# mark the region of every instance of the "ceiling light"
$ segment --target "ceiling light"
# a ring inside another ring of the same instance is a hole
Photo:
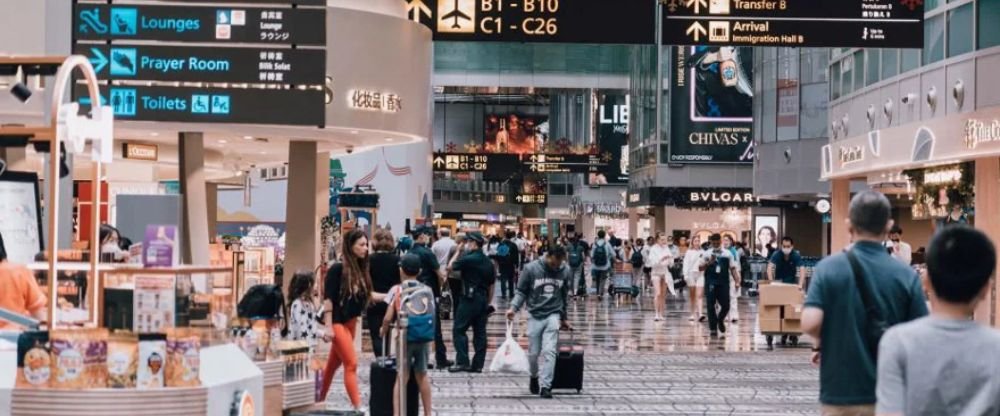
[[[385,141],[389,142],[393,142],[395,140],[392,138],[386,138]]]
[[[159,133],[157,132],[150,132],[149,134],[150,136],[155,137],[159,136]]]
[[[32,91],[22,82],[18,81],[10,90],[11,94],[15,96],[17,99],[23,103],[27,103],[30,99],[32,95]]]
[[[357,130],[352,130],[351,129],[350,134],[356,135],[359,134],[359,131]]]
[[[259,153],[263,155],[265,155],[268,153],[265,151],[260,151]]]
[[[221,139],[217,142],[220,144],[227,144],[228,142],[228,141],[224,139]]]
[[[243,139],[246,140],[253,140],[253,136],[243,136]]]

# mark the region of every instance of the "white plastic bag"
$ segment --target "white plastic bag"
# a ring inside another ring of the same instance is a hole
[[[528,358],[526,353],[517,342],[512,333],[513,325],[512,321],[507,321],[506,330],[506,338],[502,345],[498,348],[490,367],[490,371],[496,373],[519,374],[524,374],[529,372],[529,365]]]

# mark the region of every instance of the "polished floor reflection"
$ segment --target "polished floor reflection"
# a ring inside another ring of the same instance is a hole
[[[555,400],[544,400],[528,394],[527,377],[490,374],[451,374],[439,371],[432,372],[435,413],[445,415],[610,415],[633,414],[682,415],[791,415],[817,413],[818,371],[809,364],[809,346],[807,338],[796,348],[777,346],[770,352],[764,336],[759,334],[756,316],[756,298],[740,298],[738,323],[730,326],[726,338],[711,338],[706,323],[690,322],[687,301],[678,297],[668,298],[667,320],[655,323],[650,297],[642,297],[638,303],[619,304],[606,298],[601,302],[594,297],[573,302],[569,313],[576,330],[572,337],[586,348],[584,391],[580,395],[573,391],[556,391]],[[500,314],[493,316],[489,326],[490,352],[503,341],[505,327]],[[340,382],[332,388],[327,403],[333,408],[348,409]],[[368,364],[371,358],[370,348],[365,344],[365,354],[359,369],[363,390],[368,391]],[[449,353],[453,353],[450,334],[446,331]],[[451,321],[445,321],[446,330],[451,328]],[[518,339],[526,346],[527,340],[523,336]]]

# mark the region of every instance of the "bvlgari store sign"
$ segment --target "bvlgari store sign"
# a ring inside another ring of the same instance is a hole
[[[905,170],[961,161],[972,161],[979,158],[1000,157],[1000,108],[992,107],[980,111],[949,116],[882,130],[875,130],[859,136],[833,141],[822,149],[822,177],[826,179],[864,177],[871,173]]]
[[[740,188],[675,188],[652,187],[629,191],[627,198],[627,207],[657,206],[674,206],[680,208],[743,208],[758,205],[759,199],[753,194],[752,189]]]

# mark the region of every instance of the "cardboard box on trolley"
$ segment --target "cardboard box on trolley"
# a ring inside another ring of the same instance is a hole
[[[772,283],[759,286],[759,290],[760,306],[767,306],[801,305],[804,301],[804,297],[797,285],[780,283]]]

